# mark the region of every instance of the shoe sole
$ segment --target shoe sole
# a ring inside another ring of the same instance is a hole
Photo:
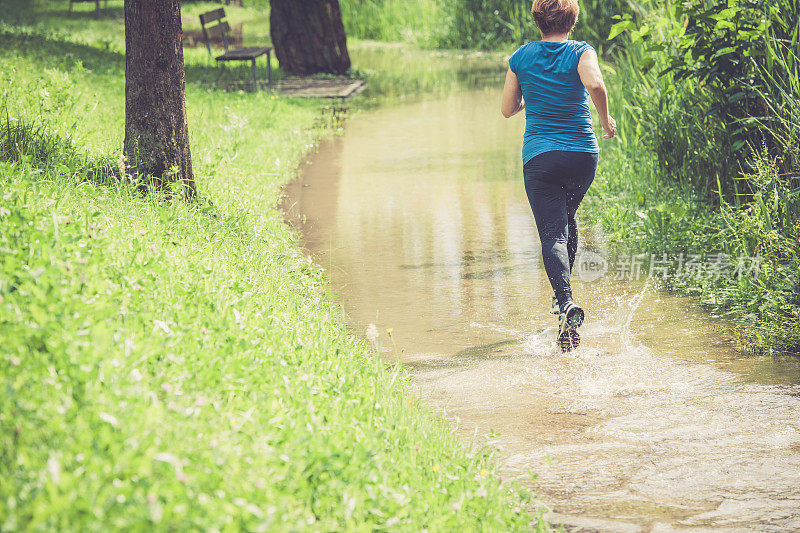
[[[567,318],[567,323],[569,328],[576,329],[583,324],[585,315],[583,310],[576,306],[569,310]]]
[[[579,347],[581,341],[580,336],[576,330],[572,329],[568,329],[559,335],[558,342],[559,346],[563,352],[561,353],[566,353],[576,349]]]
[[[568,312],[565,322],[563,331],[558,336],[557,342],[563,353],[571,351],[578,348],[581,340],[577,330],[583,323],[585,316],[584,312],[580,307],[574,306]]]

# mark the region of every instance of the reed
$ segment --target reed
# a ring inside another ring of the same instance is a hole
[[[415,1],[401,0],[342,0],[340,4],[345,28],[348,36],[363,39],[393,42],[408,42],[428,47],[436,47],[448,25],[443,0],[419,0]]]

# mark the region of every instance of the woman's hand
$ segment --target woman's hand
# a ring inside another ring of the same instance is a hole
[[[615,119],[608,114],[606,119],[601,121],[601,124],[606,133],[604,134],[603,139],[611,139],[616,135],[617,131],[617,127]]]

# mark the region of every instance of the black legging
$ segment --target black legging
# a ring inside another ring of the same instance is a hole
[[[570,276],[578,245],[578,233],[575,215],[579,205],[594,179],[598,162],[598,154],[585,152],[561,151],[550,151],[535,156],[524,165],[525,188],[534,216],[542,245],[543,260],[545,269],[560,306],[572,300]]]

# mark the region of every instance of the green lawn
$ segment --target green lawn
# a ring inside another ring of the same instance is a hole
[[[109,529],[296,530],[518,530],[531,528],[527,492],[498,480],[489,451],[465,449],[444,423],[414,401],[403,369],[385,367],[369,347],[346,331],[341,312],[326,299],[322,272],[298,250],[298,237],[283,221],[277,204],[282,186],[292,178],[303,154],[336,128],[322,103],[278,98],[269,93],[220,92],[192,82],[186,88],[193,161],[201,200],[194,204],[133,192],[129,186],[102,180],[102,164],[114,164],[121,149],[124,123],[124,56],[119,3],[111,2],[114,16],[96,22],[85,4],[67,17],[65,2],[37,2],[40,12],[16,11],[0,24],[0,226],[0,529],[105,531]],[[196,79],[206,61],[203,50],[187,52],[187,78]],[[262,15],[229,7],[234,17]],[[204,6],[189,3],[186,11],[193,14]]]

